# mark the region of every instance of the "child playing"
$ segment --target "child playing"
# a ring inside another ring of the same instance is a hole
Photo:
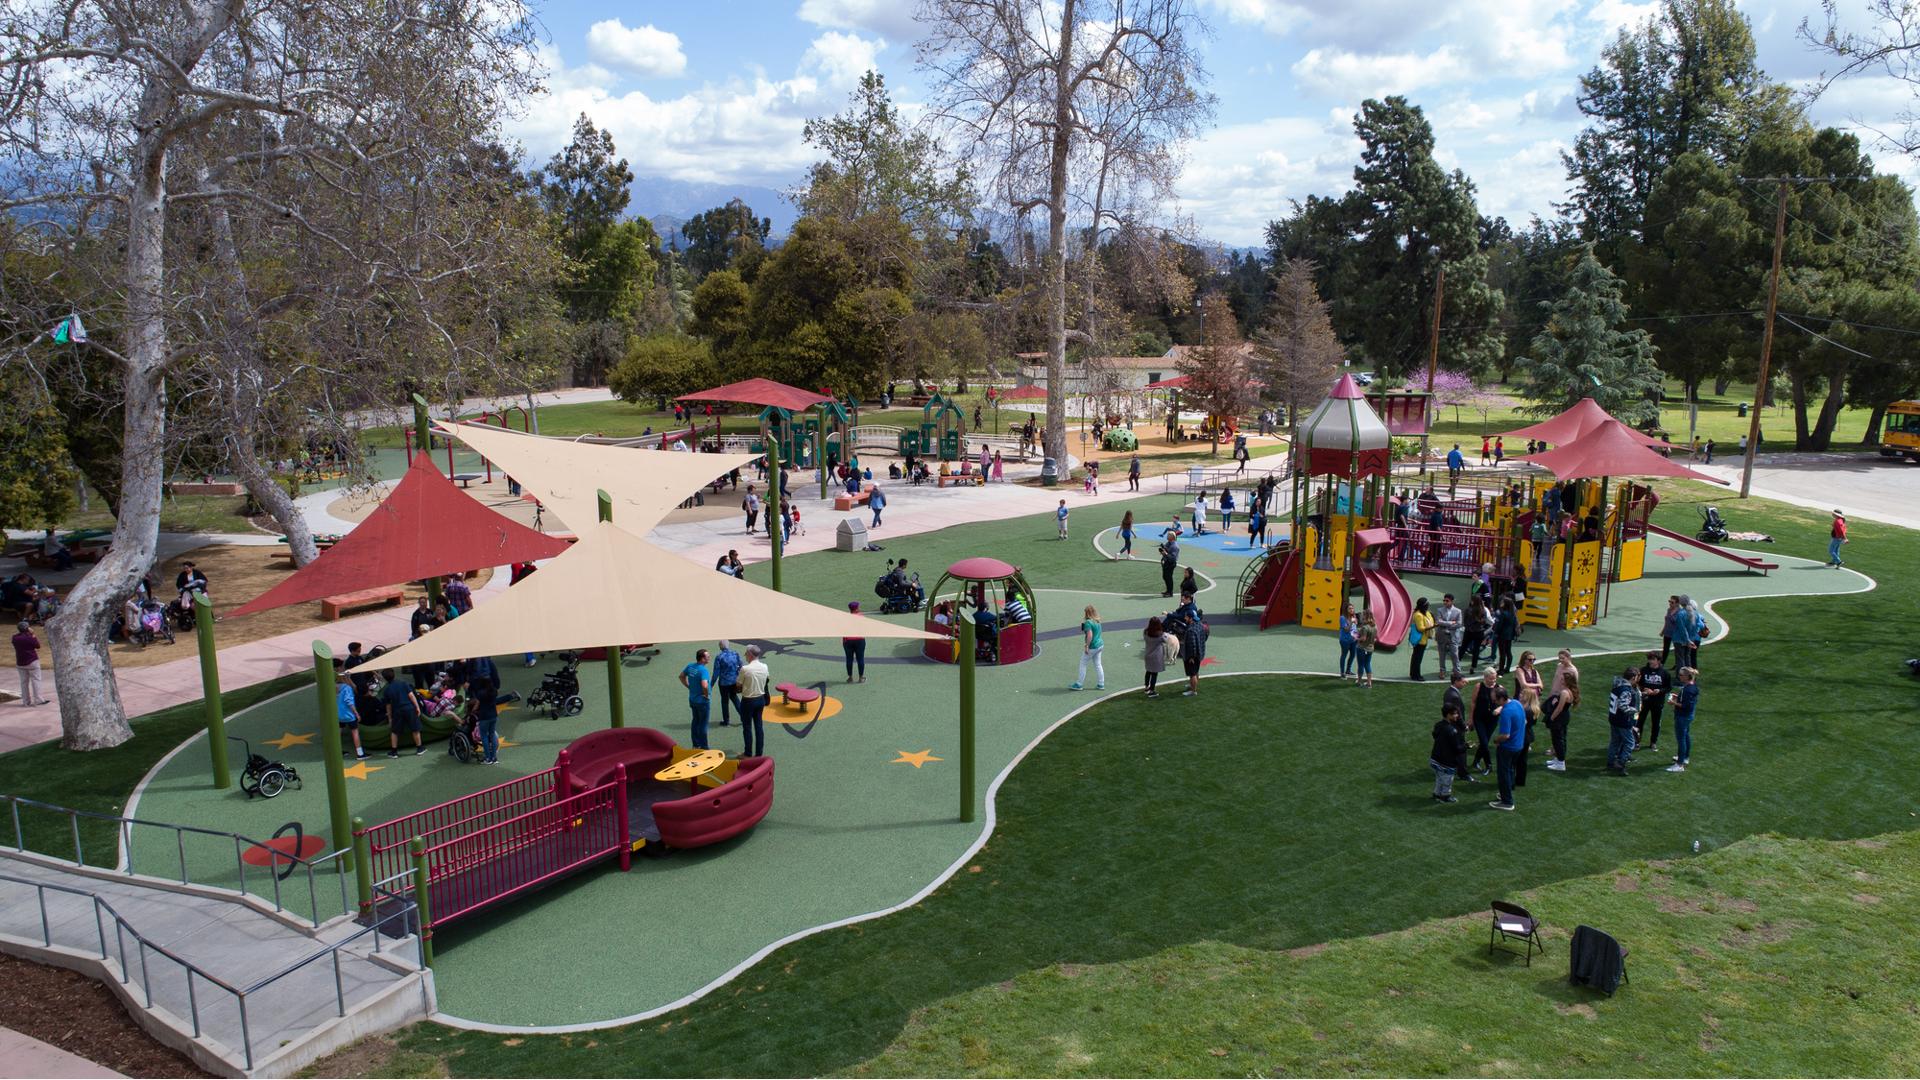
[[[1069,512],[1066,501],[1061,499],[1056,510],[1056,514],[1058,533],[1058,539],[1064,541],[1068,539],[1068,520]]]
[[[801,519],[801,513],[796,503],[789,506],[790,520],[790,532],[805,536],[805,529]]]
[[[1677,673],[1679,684],[1673,695],[1674,714],[1673,719],[1677,743],[1677,753],[1666,772],[1684,773],[1690,758],[1691,743],[1690,732],[1699,696],[1698,675],[1696,668],[1682,666]]]
[[[1084,476],[1084,493],[1091,496],[1098,496],[1098,463],[1088,462]]]

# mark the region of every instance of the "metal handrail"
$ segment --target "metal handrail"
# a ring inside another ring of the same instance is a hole
[[[290,963],[244,987],[237,987],[145,937],[127,918],[119,913],[108,900],[89,890],[0,873],[0,881],[34,887],[41,917],[43,946],[53,948],[45,895],[48,890],[89,899],[93,906],[102,962],[116,959],[107,946],[104,926],[99,923],[102,909],[113,919],[119,955],[116,961],[121,985],[129,985],[132,977],[125,950],[126,936],[133,937],[140,963],[142,993],[147,1009],[153,1007],[148,951],[156,953],[180,966],[187,974],[187,988],[192,1038],[202,1038],[199,1003],[193,984],[195,976],[234,996],[240,1020],[242,1049],[247,1071],[254,1068],[253,1049],[245,999],[281,979],[329,955],[334,965],[337,1016],[346,1016],[344,985],[339,966],[339,951],[370,933],[375,936],[374,953],[380,952],[380,931],[385,922],[411,917],[417,906],[414,902],[378,887],[384,898],[401,906],[386,916],[377,918],[367,927]],[[416,934],[417,970],[425,970],[424,936]],[[396,941],[406,935],[392,934]]]
[[[22,806],[68,815],[74,848],[73,865],[86,867],[79,824],[80,818],[117,823],[126,876],[134,876],[132,829],[138,826],[174,831],[179,870],[177,877],[181,885],[193,884],[249,896],[256,895],[248,889],[244,853],[250,848],[259,848],[274,853],[265,871],[272,886],[273,911],[299,918],[301,914],[285,905],[281,888],[282,874],[276,872],[279,864],[292,863],[305,870],[309,893],[309,914],[304,919],[315,928],[323,922],[318,907],[314,872],[349,854],[345,848],[311,859],[277,849],[241,834],[75,809],[15,795],[0,795],[10,804],[15,839],[12,850],[67,862],[54,854],[27,849],[20,812]],[[192,881],[188,871],[185,851],[187,835],[210,837],[234,843],[238,888]],[[339,882],[342,914],[352,910],[347,897],[345,872],[335,872]]]

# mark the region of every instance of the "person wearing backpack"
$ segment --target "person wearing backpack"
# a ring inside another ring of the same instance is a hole
[[[1209,632],[1202,613],[1194,603],[1192,592],[1182,592],[1181,605],[1167,617],[1166,624],[1176,635],[1184,671],[1188,679],[1188,687],[1181,696],[1198,696],[1198,682]]]

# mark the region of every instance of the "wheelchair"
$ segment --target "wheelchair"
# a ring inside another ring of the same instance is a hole
[[[270,800],[282,793],[290,783],[303,790],[303,782],[294,767],[283,762],[274,761],[252,751],[248,741],[238,736],[228,736],[229,740],[241,742],[246,755],[246,761],[240,780],[240,788],[250,799],[256,795]]]
[[[527,701],[529,707],[546,711],[550,719],[577,715],[584,709],[584,702],[579,693],[578,667],[580,662],[580,652],[570,650],[559,654],[563,664],[559,670],[544,674],[539,688],[528,694]]]

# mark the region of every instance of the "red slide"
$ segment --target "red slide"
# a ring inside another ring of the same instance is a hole
[[[1260,629],[1264,630],[1283,623],[1298,621],[1300,609],[1300,549],[1292,549],[1280,560],[1269,559],[1256,581],[1255,592],[1265,585],[1268,591],[1265,608],[1260,622]],[[1277,566],[1277,575],[1269,578],[1268,569]]]
[[[1745,556],[1697,539],[1650,523],[1646,526],[1649,532],[1713,554],[1737,563],[1751,570],[1756,570],[1763,573],[1779,568],[1779,564],[1771,563],[1755,557]]]
[[[1375,616],[1379,645],[1383,647],[1396,647],[1405,640],[1411,619],[1412,601],[1402,581],[1391,568],[1358,567],[1356,572],[1365,592],[1367,606]]]

